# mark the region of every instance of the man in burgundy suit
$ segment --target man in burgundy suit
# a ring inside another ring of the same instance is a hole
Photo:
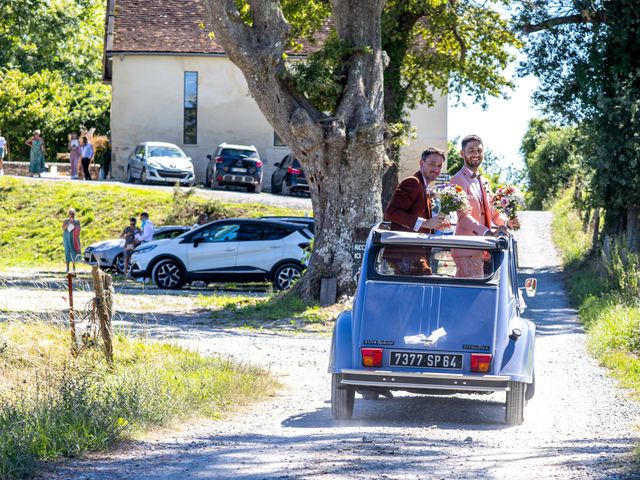
[[[467,194],[470,209],[458,212],[458,220],[455,233],[457,235],[477,236],[490,235],[496,236],[501,233],[506,233],[506,227],[513,228],[519,228],[520,224],[517,218],[509,219],[493,208],[492,201],[492,192],[489,182],[478,171],[483,159],[483,146],[481,138],[476,135],[469,135],[462,139],[462,149],[460,153],[464,161],[464,166],[452,177],[451,182],[461,186]],[[482,278],[484,274],[484,262],[489,259],[481,251],[455,249],[451,252],[457,267],[456,276],[471,278]]]
[[[442,214],[433,217],[430,194],[428,190],[429,184],[435,180],[441,172],[445,158],[444,152],[435,148],[428,148],[421,154],[420,165],[420,170],[413,175],[404,179],[397,187],[385,211],[385,220],[391,222],[391,230],[427,233],[432,233],[437,229],[442,229],[446,217]],[[383,256],[394,269],[395,273],[409,275],[429,275],[431,271],[428,262],[429,250],[422,247],[394,247]]]

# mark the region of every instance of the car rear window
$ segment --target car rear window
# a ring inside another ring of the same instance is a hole
[[[302,168],[298,160],[296,159],[294,159],[292,165],[293,168],[300,169]]]
[[[244,158],[258,158],[258,152],[251,150],[246,150],[230,149],[226,148],[222,149],[220,155],[225,157]]]
[[[443,247],[425,247],[409,245],[389,245],[380,249],[377,253],[374,265],[375,272],[384,276],[407,276],[418,277],[487,279],[492,276],[495,270],[494,258],[491,252],[487,250]]]
[[[179,150],[174,148],[168,147],[149,147],[149,157],[159,157],[180,158],[185,155]]]

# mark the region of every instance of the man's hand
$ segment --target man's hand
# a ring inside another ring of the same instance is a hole
[[[438,216],[425,220],[420,228],[432,229],[433,230],[438,230],[442,228],[445,222],[445,214],[439,214]]]
[[[503,226],[499,226],[494,230],[488,230],[485,234],[485,236],[490,236],[497,237],[501,235],[509,235],[509,233],[507,227]]]
[[[513,217],[515,218],[509,219],[506,223],[506,225],[510,228],[515,230],[519,229],[521,225],[520,224],[519,220],[517,217]]]

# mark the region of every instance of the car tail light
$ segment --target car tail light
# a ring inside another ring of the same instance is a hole
[[[492,359],[492,354],[471,354],[471,371],[474,372],[485,373],[489,371]]]
[[[216,164],[220,164],[224,163],[224,161],[222,157],[219,156],[215,158],[215,162]]]
[[[263,164],[261,160],[257,160],[256,163],[256,167],[262,167]]]
[[[378,348],[361,348],[362,361],[363,367],[382,367],[382,349]]]
[[[220,182],[222,181],[223,177],[222,175],[217,175],[217,181]]]
[[[288,166],[287,172],[290,174],[294,174],[299,175],[303,172],[302,171],[301,169],[297,169],[290,166],[289,168]]]

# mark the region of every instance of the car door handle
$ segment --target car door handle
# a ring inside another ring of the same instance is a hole
[[[226,252],[230,252],[236,250],[233,248],[227,248],[223,250]]]
[[[282,247],[278,245],[274,246],[270,246],[269,248],[274,249],[278,249]]]

